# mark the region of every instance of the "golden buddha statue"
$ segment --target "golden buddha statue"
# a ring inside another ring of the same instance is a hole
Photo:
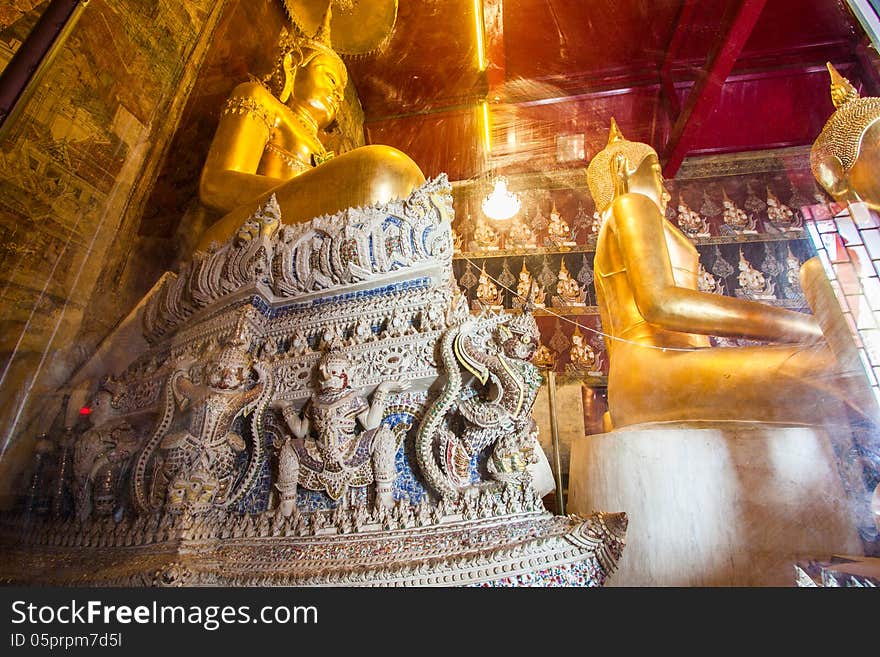
[[[224,108],[202,172],[200,184],[200,197],[205,206],[225,214],[202,234],[198,246],[204,250],[212,241],[225,242],[273,193],[281,209],[282,222],[301,223],[325,214],[333,214],[347,208],[383,203],[406,196],[425,181],[418,166],[405,154],[391,147],[376,145],[362,147],[334,157],[324,149],[317,133],[334,122],[342,100],[348,74],[345,65],[329,43],[330,7],[315,36],[283,31],[279,42],[279,54],[273,71],[262,81],[249,81],[236,86]]]
[[[831,98],[836,110],[829,119],[811,149],[811,168],[816,179],[835,200],[842,203],[862,202],[872,209],[880,211],[880,153],[880,98],[872,97],[861,98],[853,85],[828,62],[827,66],[831,77]]]
[[[560,270],[557,277],[558,280],[556,289],[559,296],[554,299],[554,305],[563,306],[585,306],[584,299],[585,295],[576,279],[571,276],[567,269],[564,259],[561,259],[561,263]]]
[[[698,291],[699,256],[692,242],[664,216],[669,195],[664,188],[658,156],[648,144],[626,141],[613,120],[608,145],[590,162],[587,180],[597,207],[606,217],[598,240],[594,266],[597,297],[610,363],[608,394],[610,413],[606,418],[606,428],[661,421],[758,421],[817,424],[823,420],[829,398],[842,399],[859,408],[859,380],[849,372],[844,376],[832,351],[824,344],[819,323],[808,315],[744,299]],[[785,343],[780,345],[721,348],[710,347],[709,335]],[[812,290],[824,281],[810,277]]]

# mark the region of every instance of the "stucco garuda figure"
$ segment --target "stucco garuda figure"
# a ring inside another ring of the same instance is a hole
[[[584,517],[553,516],[543,507],[537,432],[531,413],[541,378],[530,361],[539,339],[531,313],[471,315],[452,275],[452,188],[444,174],[428,182],[408,156],[386,148],[358,149],[327,160],[313,131],[333,119],[346,69],[321,32],[314,37],[286,36],[276,72],[269,82],[239,85],[227,104],[202,176],[202,199],[227,214],[208,230],[192,260],[163,278],[132,316],[144,345],[131,363],[110,374],[120,391],[117,417],[153,417],[152,429],[140,432],[124,513],[116,523],[83,509],[76,524],[54,517],[30,526],[29,539],[0,569],[0,580],[148,584],[498,584],[602,584],[622,554],[626,516],[597,512]],[[74,546],[57,569],[32,569],[26,564],[57,543]]]
[[[743,420],[775,422],[821,423],[827,412],[824,403],[830,398],[850,405],[862,414],[872,413],[873,403],[853,359],[840,358],[826,345],[819,322],[811,316],[747,300],[698,291],[699,257],[696,249],[680,230],[663,217],[669,196],[663,185],[658,156],[649,145],[626,140],[612,120],[608,145],[590,162],[587,179],[597,207],[606,217],[599,235],[595,261],[596,291],[610,360],[608,429],[646,422]],[[735,348],[710,348],[709,335],[757,340],[788,344]],[[808,299],[822,281],[808,273],[821,267],[815,259],[806,264]]]

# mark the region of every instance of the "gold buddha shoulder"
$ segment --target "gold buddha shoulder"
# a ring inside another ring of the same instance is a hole
[[[302,223],[322,215],[332,215],[348,208],[373,205],[405,197],[426,180],[421,170],[407,155],[392,147],[377,145],[365,146],[331,158],[318,135],[333,123],[341,106],[348,75],[344,62],[329,44],[329,11],[315,36],[282,32],[278,46],[279,54],[272,72],[262,80],[237,85],[223,107],[218,126],[202,171],[199,190],[202,203],[209,208],[224,214],[199,237],[198,248],[205,249],[213,242],[223,242],[236,232],[243,222],[274,194],[284,223]]]

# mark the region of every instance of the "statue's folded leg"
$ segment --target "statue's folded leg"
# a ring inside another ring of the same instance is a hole
[[[404,198],[425,181],[423,174],[413,160],[399,150],[386,146],[372,145],[359,148],[335,157],[301,174],[252,201],[229,212],[208,228],[199,240],[199,248],[204,249],[213,241],[223,242],[236,232],[243,223],[274,194],[281,209],[282,221],[287,224],[303,223],[321,215],[332,214],[351,207],[366,206]]]
[[[615,346],[609,377],[609,401],[614,427],[650,422],[681,421],[750,421],[795,424],[818,424],[835,417],[834,403],[841,400],[861,412],[861,406],[869,400],[870,392],[855,372],[842,373],[832,352],[824,345],[795,345],[700,349],[692,351],[667,351],[643,345],[620,343]]]

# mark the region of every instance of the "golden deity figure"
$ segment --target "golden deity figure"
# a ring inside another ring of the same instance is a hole
[[[570,247],[576,244],[571,238],[571,231],[569,225],[562,217],[554,202],[550,215],[550,219],[547,230],[549,239],[551,243],[558,247]]]
[[[723,281],[718,279],[705,269],[701,262],[699,263],[698,276],[698,290],[715,294],[724,294],[724,285]]]
[[[725,224],[738,234],[757,234],[755,219],[749,217],[745,211],[737,207],[733,200],[727,195],[726,190],[722,189],[723,220]]]
[[[842,203],[863,203],[875,211],[880,211],[880,177],[877,173],[880,169],[880,97],[861,97],[853,85],[828,62],[827,66],[831,77],[831,99],[836,110],[829,119],[811,149],[811,169],[816,179],[835,200]]]
[[[474,231],[473,235],[476,246],[474,250],[481,251],[495,251],[499,250],[500,238],[499,233],[486,221],[478,219],[477,225]]]
[[[801,288],[799,277],[800,261],[792,252],[790,245],[788,248],[785,267],[785,297],[792,299],[799,299],[803,298],[803,292]]]
[[[555,368],[556,362],[556,356],[547,346],[540,342],[531,361],[540,369],[549,370]]]
[[[558,272],[557,292],[559,296],[554,301],[554,305],[565,306],[586,306],[584,301],[585,295],[576,279],[571,276],[566,267],[564,259],[562,259],[559,274]]]
[[[775,283],[771,280],[767,280],[762,272],[754,268],[750,262],[745,258],[742,249],[740,249],[738,267],[740,272],[737,279],[740,286],[735,292],[736,296],[757,300],[769,300],[776,299],[775,290]]]
[[[479,278],[479,281],[476,292],[478,304],[483,307],[488,307],[494,310],[503,309],[503,293],[493,282],[489,277],[486,271],[484,262]]]
[[[795,212],[789,207],[781,202],[771,189],[767,186],[767,213],[769,221],[776,227],[782,231],[787,232],[803,232],[803,221],[799,214]]]
[[[811,149],[811,168],[814,176],[827,193],[840,203],[849,205],[850,212],[855,215],[858,210],[864,211],[866,207],[880,212],[880,104],[880,97],[861,97],[855,87],[828,62],[827,66],[831,79],[830,92],[835,111],[829,119]],[[880,483],[873,490],[871,508],[878,531],[880,531]]]
[[[533,277],[526,267],[525,258],[523,260],[516,291],[517,299],[516,305],[522,306],[532,295],[532,302],[534,306],[542,308],[545,307],[545,293],[542,287],[538,286],[533,287]]]
[[[526,249],[535,248],[538,244],[534,233],[524,221],[518,217],[514,217],[511,221],[511,223],[507,238],[511,246],[515,248]]]
[[[626,141],[613,120],[608,145],[589,163],[588,183],[597,207],[606,217],[598,240],[594,266],[597,297],[610,365],[608,388],[610,414],[606,416],[606,428],[661,421],[757,421],[799,423],[821,423],[830,397],[840,399],[862,410],[861,383],[853,369],[842,367],[824,341],[822,331],[815,317],[749,300],[698,291],[699,255],[691,241],[664,216],[669,196],[664,187],[658,155],[648,144]],[[710,347],[711,335],[789,344],[725,348]],[[815,282],[816,267],[805,267],[806,280]]]
[[[677,223],[684,233],[693,238],[709,237],[710,235],[708,222],[690,208],[682,196],[679,196],[679,203],[677,209]]]
[[[200,197],[205,206],[224,214],[202,234],[198,246],[203,250],[213,242],[223,242],[235,233],[242,224],[274,194],[281,210],[282,222],[290,224],[305,222],[321,215],[333,214],[351,207],[367,206],[405,197],[426,180],[418,166],[405,154],[389,146],[369,145],[335,156],[324,149],[318,134],[332,124],[340,107],[348,75],[344,62],[330,45],[330,7],[314,36],[282,31],[279,42],[279,52],[273,71],[261,81],[248,81],[235,87],[225,105],[200,179]]]
[[[580,330],[580,326],[576,326],[571,338],[571,347],[569,352],[570,366],[568,369],[578,373],[585,373],[589,375],[596,376],[601,375],[601,357],[585,340],[583,335]]]

